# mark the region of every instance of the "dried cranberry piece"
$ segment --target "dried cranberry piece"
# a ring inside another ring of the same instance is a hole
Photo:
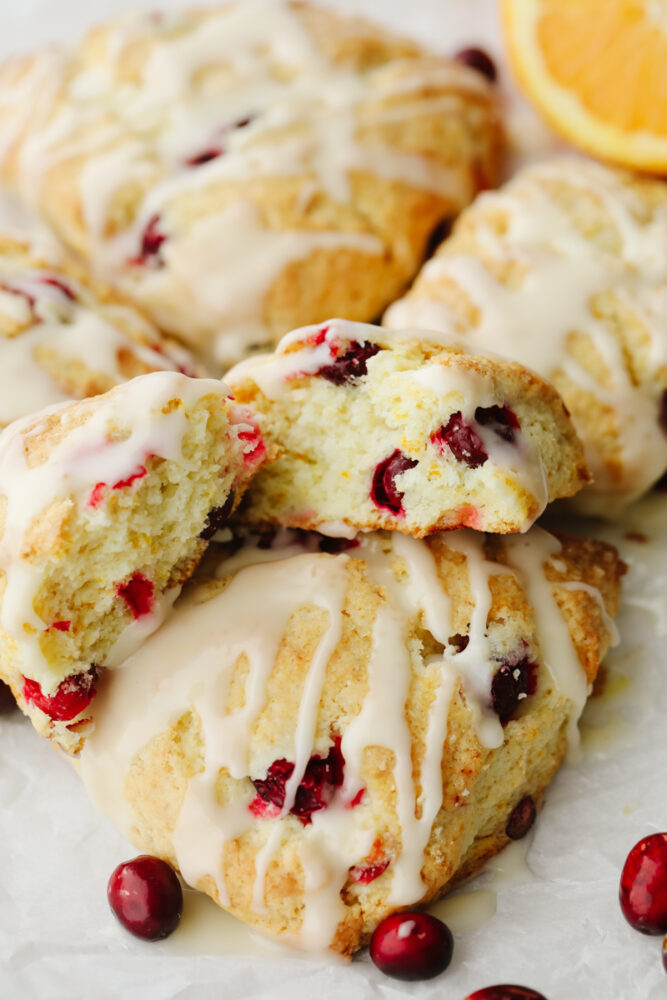
[[[667,930],[667,833],[661,832],[642,838],[630,851],[624,865],[621,876],[619,892],[620,905],[624,916],[631,926],[643,933],[650,934],[664,934]]]
[[[477,407],[475,411],[475,419],[479,425],[488,427],[500,437],[509,442],[514,443],[516,431],[520,429],[520,423],[515,413],[507,406],[494,405],[489,407]]]
[[[445,445],[451,450],[457,460],[463,462],[473,469],[480,467],[487,461],[488,457],[481,439],[470,423],[464,420],[461,411],[452,414],[447,424],[442,426],[431,437],[431,442],[442,451]]]
[[[417,460],[409,458],[397,448],[390,456],[377,465],[374,472],[370,496],[372,501],[378,508],[387,510],[393,514],[400,515],[405,513],[402,502],[404,494],[396,487],[395,480],[397,476],[406,471],[413,468],[418,464]]]
[[[531,988],[517,985],[505,984],[489,986],[476,991],[468,996],[465,1000],[546,1000],[544,995]]]
[[[388,857],[383,862],[372,864],[363,864],[356,865],[349,869],[349,873],[351,880],[360,884],[369,884],[383,874],[391,862]]]
[[[118,586],[117,593],[125,602],[136,620],[152,611],[154,603],[154,584],[140,572],[133,574],[129,581]]]
[[[234,491],[232,490],[222,506],[216,507],[210,510],[207,517],[206,523],[203,529],[200,533],[200,538],[207,540],[211,539],[223,526],[229,517],[233,508],[235,497]]]
[[[495,63],[489,54],[484,50],[478,47],[468,47],[459,51],[454,55],[454,59],[484,75],[491,83],[495,83],[497,76],[497,69]]]
[[[517,661],[502,663],[494,676],[491,687],[491,698],[492,706],[503,726],[507,724],[516,710],[521,700],[535,693],[537,685],[537,664],[526,656]]]
[[[526,795],[517,803],[510,816],[506,828],[506,835],[513,840],[518,840],[525,836],[533,825],[536,815],[536,807],[533,799],[530,795]]]
[[[453,937],[448,927],[434,916],[419,912],[407,912],[390,916],[384,919],[373,932],[369,950],[371,959],[380,970],[387,975],[400,980],[409,981],[430,979],[444,971],[450,963],[453,951]]]
[[[131,259],[130,263],[138,265],[159,267],[163,264],[161,253],[162,244],[166,241],[167,237],[160,229],[160,225],[161,219],[159,214],[154,214],[149,220],[143,232],[142,237],[140,252],[138,256]]]
[[[667,435],[667,390],[664,390],[660,398],[659,411],[659,424],[664,434]]]
[[[362,342],[352,341],[345,353],[337,357],[331,364],[323,366],[316,371],[315,375],[322,377],[336,385],[340,386],[347,383],[354,382],[367,374],[367,363],[369,359],[377,354],[381,349],[380,345],[370,342]]]
[[[311,757],[307,765],[302,779],[296,791],[295,800],[290,813],[298,817],[304,825],[309,825],[313,813],[327,807],[332,791],[343,783],[344,773],[344,760],[340,747],[340,737],[337,737],[326,758],[315,756]],[[280,809],[284,806],[286,784],[294,770],[294,763],[282,758],[271,763],[265,779],[251,779],[260,799]],[[258,815],[267,814],[254,799],[250,806],[251,811]]]
[[[121,924],[135,936],[152,941],[163,939],[173,932],[179,924],[183,906],[183,896],[180,883],[174,871],[164,860],[148,855],[142,855],[132,860],[121,864],[113,872],[108,883],[107,896],[110,907]]]
[[[96,671],[93,667],[90,671],[65,678],[60,684],[53,695],[44,695],[40,684],[34,680],[25,678],[23,685],[23,695],[27,703],[34,705],[55,721],[70,721],[87,708],[95,694]]]

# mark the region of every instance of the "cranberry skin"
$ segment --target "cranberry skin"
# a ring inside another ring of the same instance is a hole
[[[132,860],[118,865],[109,879],[107,893],[109,905],[120,923],[135,936],[151,941],[163,939],[175,930],[180,920],[183,906],[183,896],[180,883],[174,871],[166,862],[149,855],[141,855]]]
[[[370,342],[362,342],[352,341],[346,352],[336,358],[331,364],[323,366],[316,371],[315,375],[324,378],[334,384],[340,386],[349,383],[354,383],[367,374],[367,362],[381,350],[380,345]]]
[[[464,463],[474,470],[487,462],[488,456],[481,439],[470,423],[463,419],[462,412],[458,411],[450,416],[450,420],[431,436],[432,443],[442,451],[446,445],[457,460]]]
[[[378,464],[374,471],[370,496],[373,503],[380,509],[384,509],[395,515],[401,515],[405,513],[402,502],[404,494],[396,486],[395,479],[398,475],[414,467],[418,464],[417,460],[408,458],[397,448],[390,456]]]
[[[326,758],[315,756],[311,757],[306,767],[304,775],[296,791],[295,800],[290,813],[295,816],[305,825],[310,824],[314,812],[327,808],[334,791],[343,784],[345,763],[341,749],[341,738],[337,736]],[[278,811],[282,809],[285,801],[286,785],[294,770],[294,764],[282,757],[271,764],[264,779],[251,779],[258,794],[248,807],[255,816],[270,816],[278,814],[264,808],[263,803],[276,807]]]
[[[536,817],[536,808],[533,798],[529,795],[522,798],[517,804],[511,814],[506,827],[506,835],[513,840],[518,840],[525,836],[532,827]]]
[[[486,51],[477,47],[468,47],[457,52],[454,56],[455,60],[475,70],[485,76],[491,83],[495,83],[497,79],[497,69],[494,61]]]
[[[645,934],[664,934],[667,930],[667,833],[662,832],[642,838],[632,849],[628,855],[621,874],[619,896],[621,908],[624,916],[631,926]]]
[[[371,960],[383,973],[394,978],[407,981],[430,979],[442,973],[450,964],[453,951],[453,938],[450,930],[443,922],[431,915],[419,912],[407,912],[389,916],[382,921],[373,933],[369,948]]]
[[[469,995],[465,1000],[546,1000],[544,995],[531,988],[517,985],[505,984],[501,984],[482,988]]]

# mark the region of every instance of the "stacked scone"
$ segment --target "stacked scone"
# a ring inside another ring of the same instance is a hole
[[[300,947],[354,953],[387,914],[433,899],[470,874],[524,828],[564,756],[614,630],[623,565],[608,544],[547,533],[533,524],[550,502],[589,489],[589,464],[603,489],[633,495],[662,473],[667,446],[646,428],[666,421],[658,294],[638,277],[646,243],[660,229],[662,191],[586,166],[537,170],[470,209],[449,243],[423,273],[406,304],[435,278],[445,306],[398,331],[368,325],[416,273],[432,230],[467,204],[497,173],[499,131],[493,93],[481,75],[350,19],[295,3],[262,3],[117,21],[93,32],[76,52],[53,49],[9,62],[0,72],[1,176],[44,214],[65,243],[146,309],[152,320],[215,362],[242,355],[305,321],[269,354],[240,361],[223,383],[187,377],[192,368],[140,315],[64,263],[58,271],[17,244],[0,256],[0,320],[9,358],[31,367],[30,398],[6,395],[8,427],[0,435],[0,672],[38,729],[75,755],[91,795],[134,843],[177,866],[186,880],[249,923]],[[500,328],[516,348],[481,333]],[[214,535],[207,558],[178,597]]]

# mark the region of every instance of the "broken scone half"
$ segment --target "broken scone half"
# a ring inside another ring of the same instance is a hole
[[[345,542],[310,533],[282,532],[243,545],[217,567],[215,577],[190,584],[166,622],[120,670],[106,672],[93,708],[96,725],[80,757],[80,770],[93,799],[135,845],[178,866],[185,879],[241,919],[293,946],[351,954],[364,944],[379,921],[395,910],[429,901],[477,869],[516,834],[521,813],[536,807],[576,733],[576,724],[605,651],[613,640],[622,565],[613,547],[586,539],[557,537],[535,527],[524,536],[488,536],[464,530],[419,540],[397,533],[375,533]]]
[[[19,704],[38,729],[71,753],[79,750],[90,727],[90,707],[99,670],[117,663],[146,635],[156,628],[206,548],[207,542],[238,501],[253,470],[263,461],[264,444],[247,413],[230,400],[227,387],[217,380],[195,379],[174,372],[157,372],[136,378],[94,399],[53,407],[9,425],[0,435],[0,677],[10,685]]]
[[[421,537],[435,531],[466,526],[485,531],[504,533],[526,531],[552,499],[574,494],[588,479],[582,447],[560,397],[547,383],[515,362],[471,354],[453,337],[447,345],[433,343],[427,330],[387,331],[375,326],[334,319],[326,324],[304,328],[286,336],[272,355],[255,356],[234,367],[226,377],[237,399],[255,409],[267,439],[279,453],[278,460],[259,474],[249,492],[241,515],[250,525],[278,524],[339,534],[359,530],[392,529]]]

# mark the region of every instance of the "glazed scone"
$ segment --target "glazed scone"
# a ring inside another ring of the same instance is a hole
[[[530,795],[537,804],[562,759],[601,660],[613,636],[622,565],[612,547],[586,539],[557,538],[536,527],[524,536],[492,537],[463,530],[419,540],[396,533],[366,535],[340,552],[329,538],[312,535],[248,544],[218,566],[218,580],[193,583],[167,621],[120,670],[107,673],[93,708],[96,726],[80,757],[80,772],[93,799],[138,848],[169,860],[185,878],[238,917],[289,944],[348,955],[363,945],[376,925],[390,912],[435,898],[507,843],[506,826],[517,804]]]
[[[464,336],[474,350],[490,349],[529,366],[551,382],[561,393],[583,442],[594,482],[573,501],[581,511],[610,517],[650,488],[667,470],[667,185],[663,181],[637,178],[584,160],[558,159],[525,168],[500,191],[482,195],[462,216],[450,237],[424,267],[407,296],[387,310],[386,326],[422,325],[443,332],[444,343],[452,333]]]
[[[228,388],[216,380],[193,379],[179,373],[156,372],[133,379],[94,399],[52,407],[7,426],[0,435],[0,674],[38,730],[72,753],[79,750],[90,728],[90,706],[99,669],[118,664],[142,638],[156,628],[205,550],[208,541],[238,502],[254,469],[263,461],[265,448],[250,416],[229,398]]]
[[[141,304],[157,324],[220,363],[240,359],[251,345],[273,343],[287,330],[334,315],[374,320],[419,269],[431,232],[497,179],[500,144],[499,114],[493,88],[479,72],[425,51],[362,20],[283,0],[245,0],[211,9],[126,16],[95,29],[77,49],[51,47],[7,62],[0,72],[0,176],[45,216],[62,241]]]
[[[240,515],[249,525],[278,524],[339,534],[357,530],[396,529],[420,538],[435,531],[466,526],[501,533],[525,531],[543,511],[548,501],[575,493],[588,479],[582,448],[561,399],[551,386],[516,363],[470,354],[459,337],[438,345],[427,330],[388,331],[373,325],[334,320],[297,330],[283,338],[273,354],[249,358],[228,371],[227,380],[236,399],[257,413],[263,432],[280,456],[257,475],[248,493]]]
[[[87,276],[79,266],[59,255],[57,262],[37,256],[28,243],[5,230],[5,217],[0,212],[0,427],[55,403],[97,395],[137,375],[159,370],[199,373],[200,367],[184,348],[162,336],[138,310],[124,302],[104,284]]]

